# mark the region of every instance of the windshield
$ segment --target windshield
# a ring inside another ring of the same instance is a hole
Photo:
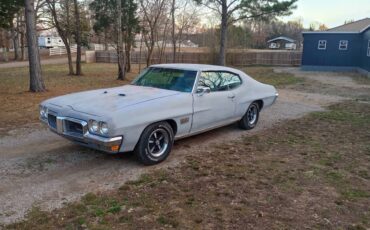
[[[133,83],[133,85],[141,86],[145,86],[177,91],[184,92],[192,92],[193,86],[197,75],[197,71],[184,70],[163,68],[150,67],[142,73],[140,75]]]

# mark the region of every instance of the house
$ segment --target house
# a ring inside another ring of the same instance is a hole
[[[42,36],[40,37],[38,37],[38,46],[41,48],[48,48],[59,47],[63,47],[65,46],[61,38],[60,37]]]
[[[275,38],[268,41],[267,41],[269,49],[281,49],[294,50],[297,48],[296,41],[293,39],[287,37],[282,36]]]
[[[317,31],[303,32],[304,41],[303,45],[302,66],[303,70],[339,71],[357,71],[370,77],[370,18],[366,18],[361,20],[333,28],[326,31]]]

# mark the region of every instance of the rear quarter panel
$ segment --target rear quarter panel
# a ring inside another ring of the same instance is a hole
[[[255,101],[259,100],[263,100],[263,108],[261,109],[268,107],[272,105],[276,99],[277,95],[277,90],[273,86],[261,83],[257,81],[246,75],[242,76],[243,82],[242,86],[237,89],[236,88],[237,98],[236,117],[242,117],[246,112],[250,104]]]

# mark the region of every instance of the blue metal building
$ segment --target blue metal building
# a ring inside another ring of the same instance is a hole
[[[303,45],[302,68],[304,70],[341,71],[357,71],[365,74],[370,77],[370,18],[366,18],[361,20],[330,29],[326,31],[317,31],[303,32],[304,41]]]

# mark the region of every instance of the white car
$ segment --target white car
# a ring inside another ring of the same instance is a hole
[[[253,79],[240,70],[221,66],[190,64],[162,64],[149,66],[131,84],[113,88],[95,90],[71,94],[50,99],[40,103],[40,119],[49,126],[52,131],[81,145],[111,153],[134,151],[139,160],[144,164],[149,165],[161,162],[166,159],[171,151],[174,140],[197,134],[236,122],[243,129],[253,129],[257,124],[260,110],[273,104],[278,96],[276,89],[270,85],[263,84]]]

